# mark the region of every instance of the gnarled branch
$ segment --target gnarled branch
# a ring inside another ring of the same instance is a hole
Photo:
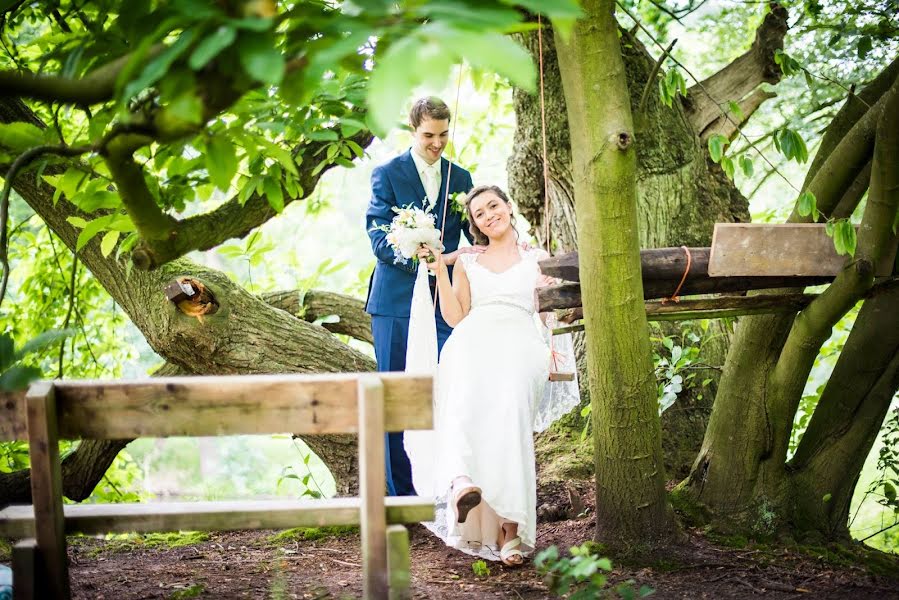
[[[783,42],[788,26],[786,9],[774,3],[771,9],[757,30],[755,40],[748,51],[705,80],[689,88],[687,99],[687,113],[696,133],[702,132],[720,118],[728,101],[741,101],[763,83],[777,83],[782,77],[781,67],[774,62],[775,51],[783,49]]]

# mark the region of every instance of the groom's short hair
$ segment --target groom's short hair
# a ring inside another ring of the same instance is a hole
[[[418,99],[413,105],[410,111],[409,118],[409,122],[413,129],[417,129],[425,119],[442,120],[451,120],[451,114],[449,109],[445,102],[436,97],[431,96]]]

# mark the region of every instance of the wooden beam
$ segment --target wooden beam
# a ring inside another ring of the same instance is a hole
[[[380,600],[387,597],[388,593],[386,525],[384,503],[386,487],[385,458],[384,401],[383,385],[376,375],[361,376],[358,381],[359,407],[359,463],[361,508],[360,520],[362,552],[363,596],[366,600]]]
[[[824,224],[810,223],[788,224],[765,224],[715,223],[707,274],[713,277],[755,276],[836,276],[853,257],[837,255],[833,241],[826,233]],[[893,271],[897,247],[895,235],[888,250],[875,267],[875,276],[890,276]]]
[[[305,499],[297,500],[199,502],[166,502],[123,504],[73,504],[64,506],[66,534],[143,533],[177,531],[222,531],[256,529],[285,529],[297,527],[318,527],[334,525],[360,525],[360,498],[335,498],[320,500]],[[385,499],[387,523],[397,524],[434,520],[434,505],[432,498],[414,497],[390,497]],[[0,535],[16,539],[33,537],[35,533],[33,507],[29,505],[13,505],[0,511]]]
[[[834,278],[829,276],[799,277],[739,277],[713,278],[705,276],[686,280],[679,293],[680,297],[701,294],[730,293],[764,289],[801,288],[830,282]],[[540,288],[537,291],[540,312],[581,307],[581,291],[579,283],[566,283],[559,285]],[[669,297],[677,287],[677,281],[665,280],[648,280],[644,282],[644,299],[648,300]]]
[[[389,600],[409,600],[411,596],[411,577],[409,535],[407,528],[403,525],[392,525],[387,528],[388,566],[389,572]]]
[[[356,383],[361,374],[327,374],[323,375],[266,375],[179,377],[112,381],[61,381],[55,387],[60,436],[69,439],[129,439],[137,437],[199,436],[281,433],[312,434],[335,433],[354,433],[358,431]],[[388,431],[432,428],[432,378],[395,373],[378,373],[384,385],[385,425]],[[23,439],[25,428],[21,394],[0,394],[0,440]]]
[[[54,399],[54,388],[51,382],[42,381],[31,385],[25,397],[31,469],[31,487],[36,526],[34,536],[37,542],[40,573],[35,576],[40,588],[37,596],[61,600],[68,600],[71,596],[69,585],[63,506],[62,499],[63,495],[57,431],[56,405]]]
[[[687,266],[687,253],[680,247],[670,248],[644,249],[640,250],[641,260],[641,269],[643,280],[652,279],[673,280],[675,286],[682,276]],[[545,275],[573,282],[579,281],[579,265],[577,251],[551,257],[540,262],[541,271]],[[690,256],[690,268],[687,279],[706,276],[709,262],[710,248],[706,247],[693,247],[688,249]]]

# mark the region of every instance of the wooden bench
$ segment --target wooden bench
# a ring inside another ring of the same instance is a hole
[[[0,394],[0,440],[29,439],[33,506],[10,506],[0,512],[0,536],[22,539],[13,549],[14,598],[70,598],[65,535],[72,533],[152,532],[186,530],[280,529],[303,526],[360,525],[362,549],[363,593],[365,598],[404,598],[409,596],[409,566],[408,533],[403,524],[434,519],[434,507],[431,498],[409,497],[385,498],[384,432],[432,428],[432,379],[396,373],[155,378],[129,381],[81,381],[37,382],[24,394]],[[286,433],[307,434],[359,433],[360,496],[356,498],[170,503],[63,505],[58,439],[129,439],[137,437],[197,436]]]

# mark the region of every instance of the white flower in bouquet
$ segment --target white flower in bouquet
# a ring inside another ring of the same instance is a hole
[[[417,251],[423,244],[436,248],[441,247],[440,234],[439,230],[435,228],[433,215],[415,207],[408,206],[403,208],[392,208],[397,214],[389,225],[374,226],[373,229],[378,229],[387,233],[386,240],[393,250],[395,257],[395,263],[401,262],[405,259],[411,259],[417,262]]]

